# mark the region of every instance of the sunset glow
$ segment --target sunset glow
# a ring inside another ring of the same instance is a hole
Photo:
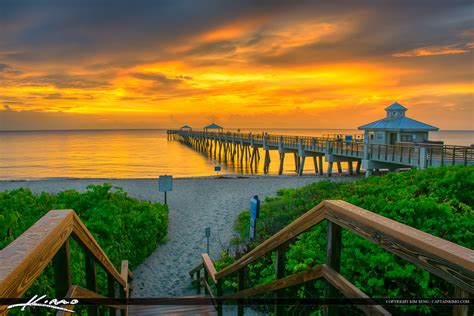
[[[409,108],[410,116],[445,129],[473,129],[473,41],[472,4],[439,2],[427,10],[421,5],[398,2],[381,6],[360,5],[354,9],[315,4],[297,5],[290,1],[253,8],[222,2],[197,7],[193,2],[183,2],[179,5],[154,5],[140,8],[148,13],[139,14],[125,5],[109,11],[105,7],[95,5],[77,10],[54,1],[32,2],[28,9],[11,1],[5,1],[0,20],[0,109],[1,129],[138,128],[168,128],[188,124],[199,128],[213,120],[226,127],[352,128],[384,116],[383,108],[397,100]],[[88,14],[99,9],[106,10],[101,14]]]

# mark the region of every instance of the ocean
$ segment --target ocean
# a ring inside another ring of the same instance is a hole
[[[91,130],[69,131],[0,131],[0,180],[18,180],[64,178],[155,178],[161,175],[171,175],[177,178],[216,175],[213,168],[218,164],[223,168],[219,175],[234,174],[263,174],[263,158],[256,170],[244,164],[219,162],[176,141],[167,141],[166,130]],[[474,131],[440,131],[430,133],[430,140],[442,140],[449,145],[469,145],[474,143]],[[309,136],[321,136],[325,134],[348,134],[361,133],[357,130],[313,129],[265,129],[266,132],[273,134]],[[272,150],[269,174],[278,174],[278,154]],[[294,160],[287,157],[284,168],[286,174],[294,174]],[[314,173],[312,163],[307,163],[304,171]],[[263,131],[255,129],[255,134]]]

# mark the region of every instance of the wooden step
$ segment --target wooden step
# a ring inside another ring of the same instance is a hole
[[[136,305],[134,306],[129,306],[129,315],[145,315],[143,316],[152,315],[180,316],[189,315],[218,315],[214,307],[215,306],[201,305],[177,305],[155,306],[140,306]]]
[[[133,305],[129,306],[129,316],[138,315],[142,315],[146,316],[151,315],[179,316],[198,315],[208,315],[210,316],[217,315],[215,308],[212,304],[208,305],[158,305],[154,306],[142,305]],[[188,296],[185,298],[202,298],[208,296]]]

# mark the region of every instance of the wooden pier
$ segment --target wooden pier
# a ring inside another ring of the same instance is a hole
[[[179,141],[199,151],[208,153],[211,157],[228,162],[238,162],[242,164],[244,160],[256,169],[261,158],[261,151],[264,161],[263,168],[264,174],[268,173],[271,161],[270,156],[270,150],[278,151],[279,157],[279,166],[278,173],[282,174],[284,170],[284,163],[286,154],[292,155],[295,162],[295,171],[297,175],[302,175],[307,158],[312,158],[315,173],[323,175],[323,157],[327,164],[327,175],[331,177],[335,163],[338,172],[342,173],[342,163],[347,164],[347,172],[351,175],[360,173],[361,168],[365,169],[368,176],[375,170],[386,169],[392,171],[403,168],[422,168],[455,165],[474,165],[474,147],[425,144],[401,144],[391,145],[369,144],[366,139],[347,140],[340,138],[274,135],[265,133],[242,133],[174,130],[167,130],[168,140],[174,140]]]

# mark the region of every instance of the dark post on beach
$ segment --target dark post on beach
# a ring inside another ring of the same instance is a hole
[[[164,204],[167,205],[167,193],[168,191],[172,191],[173,184],[173,180],[172,176],[164,175],[163,176],[159,176],[158,182],[159,188],[159,192],[164,192]]]

